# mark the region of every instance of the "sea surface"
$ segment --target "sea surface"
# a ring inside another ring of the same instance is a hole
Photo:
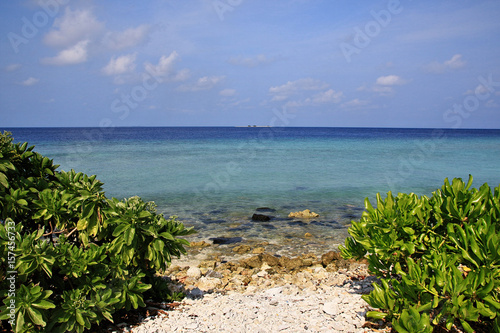
[[[193,226],[199,231],[191,240],[225,237],[243,241],[267,241],[271,243],[301,244],[305,248],[320,245],[326,247],[335,246],[345,239],[350,221],[359,219],[363,210],[363,201],[367,197],[373,201],[378,191],[384,196],[388,192],[409,192],[430,196],[435,189],[441,187],[445,178],[460,177],[466,181],[471,173],[474,178],[474,188],[486,182],[492,187],[500,185],[500,130],[470,130],[359,128],[208,127],[138,127],[134,128],[11,128],[15,142],[29,142],[37,151],[50,158],[64,170],[74,169],[90,175],[96,174],[103,183],[107,197],[124,198],[137,195],[148,201],[155,201],[159,211],[168,216],[175,215],[188,226]],[[287,219],[289,212],[305,209],[318,213],[321,217],[305,221]],[[260,208],[266,208],[259,213],[274,216],[270,222],[253,222],[250,217]],[[307,231],[313,237],[303,237]]]

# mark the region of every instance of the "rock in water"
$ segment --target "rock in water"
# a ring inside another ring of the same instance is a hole
[[[312,218],[319,217],[319,214],[312,212],[308,209],[306,209],[303,211],[292,212],[287,216],[290,218]]]
[[[213,244],[232,244],[237,243],[242,241],[244,239],[241,237],[217,237],[208,239],[213,241]]]
[[[253,214],[252,216],[252,220],[254,221],[258,221],[263,222],[270,221],[271,219],[271,217],[267,215],[261,214]]]
[[[255,210],[258,212],[276,212],[276,210],[272,208],[266,207],[260,207]]]
[[[246,245],[240,245],[233,248],[232,251],[233,252],[240,254],[244,254],[249,252],[253,249],[250,246]]]

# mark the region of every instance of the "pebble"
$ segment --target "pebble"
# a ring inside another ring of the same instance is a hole
[[[195,256],[200,260],[188,260],[177,264],[187,266],[171,269],[168,273],[173,284],[185,281],[176,286],[187,295],[182,305],[157,316],[148,318],[135,327],[129,327],[126,331],[135,333],[158,332],[286,332],[350,332],[355,333],[384,332],[363,327],[366,312],[372,310],[361,296],[370,292],[375,277],[369,276],[366,265],[357,263],[344,263],[332,253],[322,256],[304,255],[294,258],[275,257],[268,254],[259,254],[258,258],[248,253],[242,256],[209,261],[199,253]],[[331,260],[336,260],[333,266]]]
[[[190,267],[187,272],[186,275],[189,277],[196,278],[200,278],[202,274],[200,269],[197,267]]]
[[[258,332],[266,333],[275,332],[349,332],[356,333],[383,332],[379,330],[371,330],[363,327],[366,312],[371,310],[366,302],[362,299],[360,290],[366,291],[373,279],[368,278],[363,281],[355,281],[339,278],[342,273],[330,273],[328,278],[315,281],[313,275],[306,275],[318,287],[315,291],[290,283],[275,287],[264,287],[264,283],[258,286],[249,286],[242,292],[229,292],[199,293],[185,301],[183,305],[163,315],[150,318],[128,332],[136,333],[157,332]],[[196,288],[191,291],[195,293],[200,290]]]

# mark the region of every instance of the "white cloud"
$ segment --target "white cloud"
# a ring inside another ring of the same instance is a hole
[[[466,62],[462,60],[462,55],[458,54],[455,54],[451,59],[444,62],[444,65],[449,68],[454,69],[461,68],[465,66]]]
[[[146,71],[151,75],[161,80],[174,81],[184,81],[189,78],[190,75],[189,70],[185,69],[181,70],[176,70],[175,65],[179,57],[177,52],[175,50],[168,56],[163,55],[156,66],[148,62],[144,64]]]
[[[62,17],[55,19],[52,30],[47,33],[44,38],[44,42],[48,45],[56,47],[67,48],[84,40],[89,40],[100,33],[101,33],[104,28],[104,24],[98,21],[97,19],[90,10],[75,10],[73,11],[67,7]]]
[[[248,103],[252,100],[249,98],[244,98],[246,99],[236,100],[238,99],[223,100],[223,103],[219,103],[220,106],[226,109],[231,108],[239,107],[243,106],[244,108],[244,104]]]
[[[376,84],[382,86],[387,86],[402,85],[406,83],[402,78],[396,75],[390,75],[386,76],[382,76],[378,78],[377,77]]]
[[[229,97],[237,95],[236,94],[236,90],[234,89],[224,89],[220,91],[219,94],[220,95],[225,97]]]
[[[85,40],[79,42],[75,45],[58,53],[58,55],[54,57],[50,58],[44,58],[41,60],[43,64],[52,65],[56,65],[60,66],[78,64],[87,61],[88,53],[88,47],[89,41]]]
[[[249,67],[251,68],[256,67],[260,65],[268,64],[274,62],[277,58],[274,57],[270,58],[262,54],[261,54],[254,57],[242,57],[244,56],[232,57],[227,60],[231,64],[239,66]]]
[[[314,106],[318,106],[323,104],[338,103],[340,102],[343,96],[343,92],[339,92],[332,90],[334,89],[330,89],[316,94],[311,97],[306,98],[301,100],[296,100],[290,101],[286,103],[286,107],[293,107]]]
[[[429,72],[437,74],[441,74],[450,71],[462,68],[466,65],[466,61],[463,60],[461,54],[454,54],[451,59],[447,60],[442,63],[436,62],[436,61],[424,66],[424,69]]]
[[[180,91],[186,92],[190,92],[213,89],[212,88],[224,79],[224,76],[215,76],[207,77],[209,76],[205,76],[200,78],[195,82],[196,83],[182,85],[177,89]]]
[[[486,102],[485,107],[490,108],[497,108],[500,106],[494,101],[496,100],[491,99]]]
[[[465,93],[465,95],[475,95],[473,94],[482,95],[488,94],[490,93],[486,87],[484,85],[480,84],[473,90],[467,90]]]
[[[37,84],[39,81],[39,79],[33,77],[29,77],[29,78],[21,82],[20,84],[24,86],[31,86]]]
[[[145,41],[147,37],[150,30],[149,25],[141,25],[135,28],[130,28],[125,30],[121,32],[107,32],[103,39],[103,44],[108,48],[116,50],[120,50],[128,48],[133,47],[140,44]]]
[[[369,104],[369,101],[357,99],[358,98],[351,100],[342,104],[341,106],[343,107],[352,108],[356,108],[365,106]]]
[[[136,57],[136,53],[132,54],[117,57],[119,58],[112,57],[108,64],[102,69],[102,73],[109,76],[114,75],[118,75],[133,72],[136,66],[135,63]]]
[[[269,93],[273,96],[272,101],[282,101],[287,99],[294,95],[303,91],[310,91],[327,89],[329,85],[324,82],[310,78],[306,78],[293,81],[289,81],[285,84],[280,86],[272,87],[269,89]]]
[[[20,64],[11,64],[7,66],[6,65],[5,70],[9,72],[14,71],[22,67],[22,65]]]
[[[287,101],[284,106],[291,107],[316,106],[329,103],[339,103],[343,96],[343,92],[336,91],[332,89],[329,89],[329,85],[325,82],[310,78],[305,78],[293,81],[289,81],[284,85],[272,87],[269,89],[269,93],[273,96],[270,102],[277,101]]]
[[[390,95],[394,93],[394,86],[399,86],[408,83],[408,81],[396,75],[389,75],[387,76],[382,76],[376,79],[375,84],[370,88],[363,86],[357,89],[358,91],[362,91],[366,90],[378,93],[382,95]]]
[[[387,86],[374,85],[371,89],[371,91],[378,93],[379,93],[382,95],[389,95],[393,93],[394,91],[393,87]]]
[[[340,101],[343,96],[343,92],[339,92],[332,90],[334,89],[329,89],[329,90],[322,92],[319,93],[313,96],[311,100],[311,103],[315,105],[319,104],[330,103],[336,103],[340,102]]]

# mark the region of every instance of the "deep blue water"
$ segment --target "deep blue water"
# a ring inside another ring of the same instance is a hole
[[[257,207],[272,207],[278,219],[283,218],[291,211],[310,209],[320,214],[315,226],[317,233],[340,228],[361,215],[364,197],[374,198],[377,192],[414,192],[420,195],[428,195],[442,185],[444,178],[462,177],[465,181],[471,173],[474,177],[474,186],[478,187],[486,181],[491,187],[500,185],[500,130],[463,130],[348,128],[291,128],[179,127],[141,128],[20,128],[6,129],[12,132],[15,142],[27,142],[36,146],[35,150],[51,158],[64,170],[74,169],[89,174],[97,174],[108,196],[121,198],[137,195],[156,202],[159,210],[168,215],[178,215],[180,219],[200,230],[201,238],[206,233],[255,234],[288,232],[275,223],[276,228],[257,226],[248,221]],[[230,233],[235,224],[246,226]]]

